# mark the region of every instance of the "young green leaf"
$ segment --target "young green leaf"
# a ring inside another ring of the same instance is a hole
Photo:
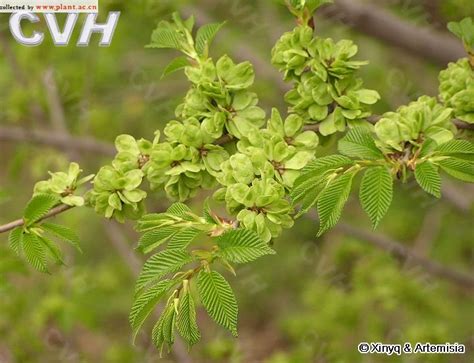
[[[193,29],[195,21],[194,16],[190,16],[187,20],[182,19],[180,13],[176,11],[172,13],[171,17],[173,21],[180,29],[184,28],[190,31]]]
[[[49,194],[37,194],[31,199],[25,209],[24,213],[24,217],[27,226],[32,225],[46,215],[59,201],[57,197],[53,195]]]
[[[423,143],[421,148],[419,151],[419,156],[422,157],[427,156],[431,154],[435,151],[438,146],[438,144],[431,138],[427,138]]]
[[[159,349],[160,349],[160,355],[161,355],[164,342],[163,331],[163,327],[164,321],[168,312],[168,309],[171,307],[166,307],[162,314],[154,326],[152,332],[152,340],[154,345]]]
[[[218,32],[225,23],[226,22],[216,23],[207,24],[198,29],[196,36],[196,50],[199,55],[204,55],[209,48],[214,38]]]
[[[163,244],[175,234],[179,231],[178,227],[170,226],[151,230],[142,235],[142,236],[139,240],[137,249],[144,253],[149,253]]]
[[[201,232],[199,229],[193,228],[186,228],[173,235],[169,240],[167,248],[170,250],[175,249],[182,250],[186,248]]]
[[[302,195],[301,203],[301,207],[299,211],[294,218],[298,218],[308,212],[308,210],[314,206],[317,202],[322,192],[327,185],[329,176],[329,172],[330,173],[335,171],[329,171],[324,173],[322,177],[312,180],[312,183],[307,185],[307,189],[305,191]]]
[[[449,158],[436,162],[445,172],[454,177],[462,181],[467,182],[474,183],[474,163],[469,161],[456,158]]]
[[[325,4],[331,3],[334,1],[332,0],[287,0],[283,2],[281,3],[283,3],[289,7],[290,11],[294,12],[295,16],[296,15],[300,12],[306,9],[311,16],[312,14],[316,9]]]
[[[365,173],[362,180],[359,195],[361,204],[364,210],[368,215],[372,223],[374,229],[376,229],[379,223],[385,215],[389,208],[392,201],[393,193],[393,179],[389,170],[385,167],[374,167],[368,169]]]
[[[450,31],[462,40],[466,47],[470,48],[474,48],[474,22],[472,18],[467,17],[458,22],[450,22],[447,26]]]
[[[154,309],[156,305],[164,296],[168,292],[175,282],[174,280],[163,280],[136,298],[134,302],[129,315],[129,319],[131,326],[133,330],[133,341],[135,341],[137,335],[141,327],[146,319]]]
[[[9,237],[9,247],[19,256],[21,252],[23,247],[22,248],[23,240],[23,230],[21,227],[17,227],[10,232]]]
[[[62,240],[69,243],[73,246],[80,252],[82,251],[79,245],[79,238],[75,232],[71,229],[67,227],[60,225],[52,223],[47,223],[45,222],[41,224],[41,228],[52,234],[56,236]]]
[[[270,248],[255,232],[247,229],[238,229],[236,230],[231,230],[222,235],[217,238],[217,244],[219,247],[219,255],[229,261],[236,263],[245,263],[253,261],[264,255],[275,254],[275,251]]]
[[[435,150],[435,152],[443,155],[462,154],[474,154],[474,143],[467,140],[452,140],[438,146]]]
[[[194,15],[192,15],[188,17],[189,18],[185,20],[184,19],[183,24],[188,31],[191,32],[192,32],[193,29],[195,24],[195,19]]]
[[[184,68],[190,65],[190,64],[187,57],[183,56],[176,58],[168,64],[164,70],[162,75],[161,78],[163,78],[170,74],[171,74]]]
[[[342,213],[344,206],[348,199],[352,185],[352,181],[355,175],[354,171],[342,175],[333,180],[322,192],[317,204],[320,221],[320,228],[317,235],[320,236],[325,232],[336,225]]]
[[[145,232],[156,229],[160,228],[164,228],[163,224],[169,221],[169,216],[163,213],[152,213],[142,216],[137,222],[135,229],[140,232]]]
[[[238,334],[237,332],[238,306],[234,294],[230,286],[223,276],[215,271],[208,272],[203,269],[198,276],[198,290],[203,304],[210,317],[214,319],[217,323],[230,330],[236,338]]]
[[[182,203],[174,203],[174,204],[170,206],[166,212],[168,214],[185,219],[186,220],[194,220],[191,216],[192,212],[190,208],[186,205]]]
[[[315,188],[308,190],[308,191],[304,196],[301,202],[301,207],[297,214],[295,215],[295,219],[305,214],[316,204],[321,192],[324,187],[323,188],[323,183],[318,183],[318,184]]]
[[[59,248],[55,243],[46,237],[44,236],[37,236],[38,238],[46,248],[46,251],[50,253],[49,254],[55,261],[58,265],[64,265],[64,262],[61,250]]]
[[[175,307],[174,305],[174,301],[170,301],[170,306],[163,322],[162,331],[164,342],[168,345],[169,349],[174,344],[175,336],[174,331],[176,323],[177,312]]]
[[[209,199],[206,199],[205,203],[204,204],[204,213],[203,217],[205,221],[209,224],[217,224],[218,222],[212,211],[210,207]]]
[[[166,228],[166,231],[172,231],[167,229],[169,227],[177,228],[177,232],[181,228],[183,221],[187,221],[191,222],[200,223],[201,221],[185,204],[181,203],[175,203],[164,213],[158,213],[148,214],[144,216],[137,222],[136,229],[141,232],[147,232],[153,230]],[[176,224],[181,223],[181,227]]]
[[[335,172],[334,168],[332,170],[326,170],[321,172],[317,171],[314,171],[303,174],[295,181],[293,188],[290,193],[290,197],[292,200],[294,206],[308,197],[308,194],[315,190],[315,186],[326,183],[331,172]]]
[[[307,6],[309,11],[312,13],[317,9],[323,5],[333,3],[333,0],[310,0],[306,1],[306,6]]]
[[[151,42],[147,47],[150,48],[168,48],[172,49],[181,50],[183,45],[182,44],[183,40],[175,30],[159,27],[152,33]]]
[[[354,161],[345,156],[341,155],[330,155],[330,156],[319,158],[309,164],[302,170],[302,174],[297,178],[291,191],[290,196],[294,204],[295,204],[307,197],[308,193],[314,190],[315,186],[325,182],[330,173],[345,166],[352,165]],[[309,200],[306,204],[310,204]]]
[[[199,329],[197,324],[196,317],[195,305],[192,296],[188,290],[180,299],[178,310],[177,323],[177,328],[179,333],[187,343],[189,347],[193,346],[195,344],[200,340],[201,336]]]
[[[165,309],[153,329],[152,334],[152,338],[153,342],[158,349],[162,350],[165,342],[170,348],[174,342],[174,329],[176,317],[176,309],[172,301]]]
[[[27,261],[36,269],[41,272],[47,273],[48,271],[46,264],[46,247],[39,239],[35,234],[31,233],[25,233],[23,236],[23,248]]]
[[[327,170],[328,168],[335,169],[346,166],[354,164],[354,161],[346,156],[342,155],[334,154],[336,155],[331,155],[318,158],[307,165],[302,171],[302,173],[307,173],[312,171],[317,172],[323,170]]]
[[[416,165],[415,172],[415,177],[418,183],[423,190],[437,198],[441,198],[441,178],[439,174],[438,167],[429,161],[426,161]]]
[[[138,293],[149,284],[158,280],[168,274],[176,272],[185,265],[193,261],[193,257],[185,251],[179,250],[165,250],[154,255],[147,260],[139,277],[136,284],[136,292]]]
[[[383,153],[378,149],[375,143],[374,138],[371,133],[367,130],[362,128],[354,128],[349,131],[345,137],[340,140],[338,144],[338,148],[339,152],[347,156],[362,159],[370,160],[374,160],[383,159],[384,157]]]

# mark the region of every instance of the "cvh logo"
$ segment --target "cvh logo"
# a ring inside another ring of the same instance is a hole
[[[76,45],[79,47],[88,47],[92,33],[100,33],[102,36],[98,46],[105,47],[110,46],[120,16],[120,12],[110,12],[105,23],[97,23],[97,13],[88,13],[83,24],[79,39]],[[32,35],[25,35],[22,29],[22,21],[28,21],[32,23],[36,23],[40,21],[39,16],[34,13],[23,11],[14,13],[11,15],[9,23],[11,33],[17,42],[25,46],[38,46],[42,44],[45,36],[43,32],[34,31]],[[54,43],[57,46],[67,46],[74,30],[80,13],[69,13],[62,30],[58,24],[57,19],[54,13],[44,13],[44,18]]]

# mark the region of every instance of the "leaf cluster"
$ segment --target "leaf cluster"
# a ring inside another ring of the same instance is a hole
[[[164,213],[146,215],[137,224],[138,230],[145,232],[139,242],[139,249],[147,253],[166,246],[147,260],[137,281],[135,300],[130,313],[130,320],[135,336],[155,307],[161,301],[166,301],[165,307],[152,332],[153,341],[160,350],[166,346],[170,348],[174,342],[176,330],[191,347],[201,339],[196,317],[193,286],[197,287],[197,295],[211,318],[217,323],[230,330],[237,337],[237,302],[229,284],[223,276],[212,267],[219,264],[235,274],[232,264],[248,263],[265,255],[274,254],[273,250],[252,231],[239,228],[235,225],[217,217],[207,207],[203,216],[196,215],[185,204],[175,203]],[[212,249],[195,248],[200,236],[213,243]]]
[[[53,239],[57,239],[70,244],[80,251],[79,243],[79,239],[75,232],[67,227],[57,224],[45,222],[43,219],[52,208],[60,204],[60,199],[51,194],[44,194],[36,193],[26,206],[23,215],[24,225],[12,230],[9,235],[9,246],[18,256],[23,255],[31,266],[42,272],[49,272],[48,265],[48,259],[52,259],[57,265],[64,265],[64,260],[63,255],[60,249]]]
[[[368,215],[375,229],[387,212],[391,204],[393,196],[394,179],[401,179],[405,181],[412,175],[423,190],[437,198],[441,198],[441,170],[455,178],[467,182],[474,182],[474,145],[470,141],[453,139],[438,143],[434,138],[429,138],[418,144],[405,143],[405,149],[396,153],[387,152],[383,144],[377,141],[377,134],[361,127],[350,130],[339,142],[338,149],[341,155],[332,155],[316,159],[305,168],[302,175],[296,180],[290,195],[295,205],[302,204],[298,216],[308,212],[313,206],[317,206],[320,223],[319,236],[337,224],[350,194],[356,174],[364,173],[360,184],[359,197],[362,208]]]

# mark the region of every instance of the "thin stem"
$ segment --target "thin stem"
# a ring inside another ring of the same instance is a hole
[[[73,208],[75,208],[74,207],[62,204],[52,209],[44,216],[40,219],[38,220],[41,221],[53,217]],[[0,233],[4,233],[12,230],[18,227],[22,227],[25,223],[24,219],[19,219],[0,226]]]
[[[181,291],[184,287],[185,281],[189,281],[188,282],[193,278],[195,277],[195,275],[203,269],[205,265],[201,263],[200,265],[192,270],[189,271],[184,275],[181,283],[176,290],[177,292],[176,294],[178,297]]]

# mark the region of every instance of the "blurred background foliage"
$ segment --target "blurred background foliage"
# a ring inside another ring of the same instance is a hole
[[[474,345],[472,291],[431,276],[409,260],[397,259],[338,229],[317,240],[315,222],[303,219],[274,243],[277,254],[240,270],[232,280],[240,305],[240,338],[236,340],[199,315],[204,340],[188,354],[178,352],[163,358],[162,362],[266,362],[270,363],[339,362],[472,362]],[[250,60],[256,63],[257,80],[254,88],[259,94],[262,106],[268,111],[273,105],[285,111],[283,96],[285,86],[270,63],[270,50],[282,32],[291,29],[293,20],[284,8],[269,0],[145,0],[133,1],[101,0],[101,21],[109,10],[120,10],[122,14],[111,48],[98,48],[95,35],[89,48],[75,48],[79,28],[68,47],[56,48],[48,35],[42,47],[28,48],[17,45],[8,32],[8,15],[0,15],[0,126],[68,132],[76,137],[87,136],[111,143],[120,132],[148,138],[174,116],[174,109],[189,87],[180,73],[160,80],[162,70],[175,53],[144,49],[157,22],[176,10],[186,15],[195,14],[199,23],[229,20],[214,44],[212,52],[215,56],[225,53],[238,60]],[[57,220],[79,231],[84,255],[67,250],[67,267],[58,269],[50,276],[33,272],[6,248],[6,234],[0,238],[0,362],[155,362],[159,355],[148,339],[147,331],[133,347],[127,318],[133,295],[134,276],[144,258],[133,251],[137,236],[130,225],[122,226],[102,221],[90,210],[79,210],[59,216]],[[471,275],[473,271],[473,188],[447,180],[447,199],[435,201],[409,184],[397,188],[394,203],[379,232],[402,242],[419,254]],[[415,99],[421,94],[436,95],[438,66],[361,34],[331,19],[317,16],[316,29],[321,36],[353,39],[360,47],[359,58],[371,60],[362,75],[368,88],[376,89],[383,95],[374,112],[382,113]],[[19,216],[37,180],[47,178],[47,171],[63,170],[71,159],[78,161],[89,174],[110,158],[100,154],[57,149],[29,142],[17,143],[2,141],[0,145],[0,222],[4,223]],[[372,0],[373,6],[384,7],[406,21],[444,31],[446,22],[474,14],[474,3],[470,0]],[[393,357],[360,355],[356,348],[360,341],[395,343],[429,341],[434,343],[457,342],[466,344],[468,351],[464,356],[432,355]],[[355,202],[345,211],[344,220],[369,230],[369,222]],[[148,208],[156,211],[165,209],[168,203],[158,192]],[[59,99],[64,118],[58,123],[51,97]],[[321,147],[321,154],[334,149],[335,138],[327,138]],[[205,194],[190,203],[199,211]],[[34,28],[47,31],[44,20]]]

